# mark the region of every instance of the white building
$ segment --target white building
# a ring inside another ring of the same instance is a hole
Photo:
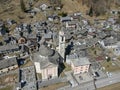
[[[65,58],[65,38],[64,31],[60,31],[59,34],[59,52],[63,59]]]

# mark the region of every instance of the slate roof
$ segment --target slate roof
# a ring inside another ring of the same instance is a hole
[[[61,19],[61,22],[71,21],[72,19],[73,18],[68,16],[67,17],[63,17],[59,18]]]
[[[80,58],[73,60],[72,59],[72,63],[74,64],[74,66],[78,67],[76,66],[81,66],[91,64],[88,59],[87,57],[80,57]]]
[[[98,38],[102,39],[106,37],[107,35],[103,32],[98,32],[97,35]]]
[[[43,45],[42,45],[39,50],[39,52],[35,53],[33,57],[34,62],[39,62],[40,64],[40,68],[43,69],[49,66],[57,66],[60,59],[61,59],[59,53],[58,55],[58,51],[57,53],[56,51],[49,48]]]
[[[94,38],[90,39],[86,39],[86,44],[89,48],[90,47],[94,45],[98,42],[98,38]]]
[[[20,83],[21,83],[22,90],[37,90],[37,86],[36,85],[35,69],[34,69],[34,66],[26,67],[25,68],[22,68],[20,69]],[[23,83],[24,83],[24,86]],[[25,82],[25,83],[24,82]]]
[[[104,42],[105,47],[106,46],[116,44],[117,43],[117,39],[115,38],[105,38],[107,39],[103,40]]]
[[[41,45],[39,49],[39,54],[42,56],[52,56],[54,52],[55,51],[51,49],[44,45]]]
[[[0,52],[9,51],[10,50],[19,49],[18,45],[13,44],[9,44],[9,45],[0,46]]]
[[[0,69],[8,68],[9,67],[15,65],[17,65],[17,62],[16,57],[13,57],[11,58],[0,60]]]
[[[81,44],[83,45],[75,45],[73,48],[77,50],[82,50],[87,48],[86,44]]]

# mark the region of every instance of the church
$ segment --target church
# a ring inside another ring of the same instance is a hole
[[[49,79],[47,80],[52,79],[58,77],[58,71],[59,65],[61,58],[61,57],[58,52],[50,48],[45,45],[41,45],[39,49],[39,52],[35,53],[34,52],[33,58],[36,71],[36,73],[41,73],[42,77],[42,81],[43,80]]]

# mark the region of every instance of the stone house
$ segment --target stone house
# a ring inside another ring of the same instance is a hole
[[[9,58],[5,58],[7,59],[0,60],[0,74],[6,72],[7,72],[14,69],[18,68],[18,65],[16,57],[11,57]]]

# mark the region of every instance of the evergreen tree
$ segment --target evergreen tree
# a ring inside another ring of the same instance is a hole
[[[91,5],[89,12],[89,16],[91,16],[92,18],[93,14],[93,9]]]
[[[23,0],[20,0],[20,3],[21,9],[24,13],[26,10],[25,4]]]

